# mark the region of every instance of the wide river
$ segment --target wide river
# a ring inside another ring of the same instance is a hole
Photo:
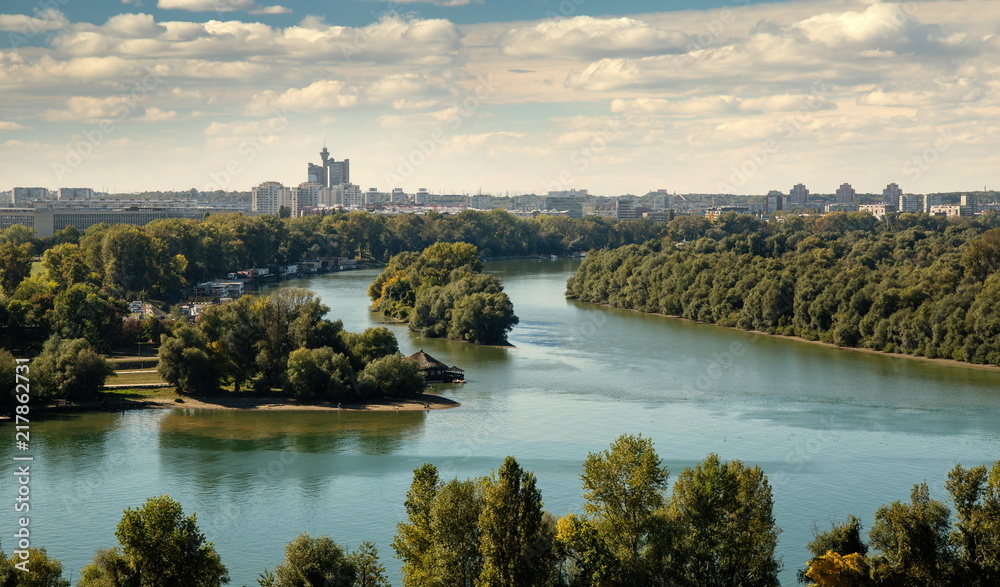
[[[908,498],[911,485],[926,480],[934,496],[944,499],[944,475],[957,463],[976,466],[1000,458],[1000,373],[841,350],[564,300],[564,286],[578,260],[490,262],[486,268],[500,276],[521,320],[510,336],[514,348],[493,348],[415,337],[403,327],[393,326],[404,354],[423,348],[441,361],[465,368],[469,383],[439,390],[462,404],[459,408],[426,412],[338,413],[248,413],[178,410],[70,415],[32,424],[31,541],[62,561],[74,581],[98,548],[115,545],[114,529],[124,508],[138,506],[148,497],[168,493],[192,512],[229,567],[233,585],[255,585],[258,573],[281,562],[284,544],[300,533],[327,534],[349,549],[368,539],[375,542],[397,586],[400,567],[390,545],[414,467],[433,462],[446,478],[484,476],[511,454],[536,475],[548,510],[558,515],[583,509],[579,475],[586,454],[604,449],[623,432],[649,436],[672,475],[713,453],[763,467],[773,486],[785,586],[793,585],[814,529],[856,513],[870,529],[878,505]],[[351,331],[379,322],[367,309],[366,286],[378,272],[366,269],[280,284],[312,288]],[[0,493],[4,498],[2,540],[5,551],[13,549],[15,484],[11,473],[0,475]],[[0,452],[12,472],[13,442],[5,442]]]

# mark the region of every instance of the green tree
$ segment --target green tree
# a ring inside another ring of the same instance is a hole
[[[564,560],[562,574],[571,587],[584,587],[612,585],[621,574],[620,566],[617,558],[592,521],[571,513],[557,520],[557,546]]]
[[[33,251],[32,245],[27,243],[18,245],[10,242],[1,242],[0,247],[0,286],[4,292],[13,292],[17,285],[30,274]]]
[[[392,545],[397,557],[402,561],[402,569],[403,583],[405,587],[430,587],[431,583],[432,548],[433,542],[431,524],[431,509],[441,485],[437,468],[430,464],[425,464],[413,471],[413,479],[404,503],[407,519],[397,525],[397,533],[393,540]]]
[[[391,587],[386,575],[385,566],[380,562],[378,551],[374,543],[367,541],[361,543],[359,547],[348,555],[348,560],[355,572],[354,587]]]
[[[83,339],[63,340],[53,335],[44,345],[42,351],[32,364],[32,370],[38,387],[47,398],[58,398],[74,400],[85,400],[95,398],[109,376],[114,372],[109,362],[96,353],[87,341]]]
[[[398,343],[396,337],[387,327],[370,327],[359,333],[341,331],[341,343],[351,361],[352,367],[358,372],[362,371],[368,365],[378,359],[396,354],[398,350]]]
[[[347,357],[329,347],[322,347],[317,349],[300,348],[290,354],[287,365],[286,378],[286,390],[294,396],[302,399],[321,398],[336,401],[348,400],[354,391],[352,382],[354,372]]]
[[[53,330],[64,338],[84,338],[93,346],[99,349],[105,349],[117,338],[122,326],[122,319],[126,313],[125,304],[121,300],[105,296],[91,283],[76,283],[69,286],[54,297],[53,306]]]
[[[909,504],[896,501],[877,510],[874,524],[870,532],[870,543],[878,552],[872,559],[873,573],[876,579],[886,584],[903,586],[944,585],[951,580],[955,555],[949,540],[950,512],[944,503],[931,499],[927,485],[923,483],[914,486]]]
[[[1000,460],[988,470],[984,465],[967,469],[958,464],[948,475],[945,487],[949,492],[955,504],[956,521],[950,540],[958,549],[958,575],[954,578],[960,584],[975,587],[1000,584]]]
[[[315,538],[310,537],[308,533],[303,533],[287,544],[283,562],[275,568],[273,574],[265,570],[259,581],[260,587],[321,587],[337,585],[353,586],[357,574],[353,564],[342,548],[326,535]]]
[[[209,347],[207,339],[201,331],[189,326],[182,326],[174,331],[172,335],[162,335],[158,355],[157,371],[165,382],[175,386],[183,393],[204,394],[218,390],[224,372],[220,361]]]
[[[505,344],[507,334],[519,321],[513,310],[513,305],[506,293],[484,293],[478,292],[459,298],[452,309],[447,331],[449,338],[483,344]]]
[[[682,471],[674,485],[669,504],[669,518],[673,529],[676,581],[677,585],[725,587],[770,587],[779,585],[777,576],[781,566],[774,554],[779,530],[774,521],[771,489],[765,476],[759,467],[749,467],[738,461],[722,462],[714,453],[695,468]]]
[[[655,450],[651,439],[628,435],[622,435],[612,443],[610,449],[597,453],[590,453],[584,461],[582,479],[585,499],[584,510],[592,516],[593,522],[601,537],[622,564],[623,582],[641,584],[643,574],[643,558],[658,520],[655,512],[664,506],[668,472]]]
[[[48,556],[44,548],[29,547],[26,551],[27,559],[13,552],[8,559],[0,549],[0,587],[69,587],[71,582],[62,578],[63,568],[62,564],[57,560]]]
[[[53,247],[43,253],[41,260],[42,265],[47,271],[48,277],[64,287],[86,281],[90,274],[90,269],[87,264],[84,252],[78,244],[64,243]]]
[[[184,517],[181,505],[165,495],[148,499],[141,508],[126,509],[115,533],[121,546],[107,551],[99,551],[92,564],[82,570],[85,586],[112,585],[116,587],[176,587],[182,585],[192,587],[215,587],[229,583],[228,572],[212,545],[198,529],[195,514]]]
[[[430,580],[425,585],[436,587],[475,587],[483,569],[483,559],[480,549],[479,521],[483,507],[478,482],[468,479],[461,481],[453,478],[437,491],[429,512],[429,523],[431,546],[428,556]]]
[[[426,386],[426,381],[416,362],[397,353],[374,360],[365,367],[358,376],[358,387],[361,394],[365,397],[412,397],[421,394]]]
[[[513,457],[508,456],[497,474],[484,479],[482,492],[483,506],[478,522],[482,560],[482,571],[476,583],[477,587],[501,587],[512,585],[527,587],[547,585],[554,574],[554,538],[551,528],[543,522],[542,499],[533,474],[522,469]]]

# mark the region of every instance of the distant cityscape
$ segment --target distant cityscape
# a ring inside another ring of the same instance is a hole
[[[799,213],[865,211],[879,218],[896,213],[917,213],[965,217],[1000,208],[996,192],[941,194],[906,194],[897,183],[889,183],[881,194],[860,194],[848,183],[843,183],[831,194],[812,194],[803,183],[796,184],[786,193],[774,189],[765,195],[703,194],[676,194],[660,188],[641,195],[597,196],[584,189],[555,190],[542,194],[510,196],[451,194],[431,194],[425,187],[409,193],[398,187],[386,192],[373,187],[365,190],[351,181],[350,159],[335,160],[324,145],[320,153],[320,164],[306,163],[306,181],[291,188],[278,181],[264,181],[248,193],[171,192],[167,195],[104,194],[86,187],[66,187],[53,190],[42,187],[16,187],[0,194],[0,230],[18,224],[33,228],[41,238],[71,225],[82,231],[98,223],[142,225],[161,218],[204,218],[206,214],[229,213],[285,215],[295,217],[361,210],[387,215],[434,212],[452,214],[467,210],[504,209],[516,217],[563,216],[574,218],[602,216],[623,220],[645,218],[662,223],[679,214],[703,215],[713,221],[721,214],[733,212],[769,218],[774,212]]]

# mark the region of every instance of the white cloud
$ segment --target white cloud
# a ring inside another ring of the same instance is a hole
[[[60,11],[51,8],[37,12],[35,17],[22,14],[0,14],[0,31],[18,33],[24,35],[30,35],[65,28],[69,24],[68,20]]]
[[[321,80],[302,88],[291,88],[282,93],[278,93],[270,90],[256,94],[252,98],[247,109],[249,114],[258,115],[264,115],[270,112],[290,110],[295,111],[321,111],[336,108],[345,108],[356,105],[358,101],[358,90],[337,80]]]
[[[658,29],[642,21],[629,18],[595,18],[588,16],[580,16],[572,18],[544,21],[531,27],[514,29],[504,34],[499,42],[505,54],[518,57],[555,57],[573,59],[616,56],[646,55],[683,52],[690,41],[687,35],[678,31]]]
[[[486,0],[395,0],[395,3],[400,4],[411,4],[418,3],[436,5],[434,6],[448,7],[465,6],[471,4],[482,4]],[[383,0],[374,0],[378,2]]]
[[[161,9],[171,9],[198,12],[216,12],[221,13],[239,11],[247,11],[253,14],[284,14],[292,12],[288,8],[281,6],[262,6],[251,0],[159,0],[157,7]]]
[[[0,132],[8,131],[23,130],[30,130],[30,128],[19,123],[11,121],[0,121]]]

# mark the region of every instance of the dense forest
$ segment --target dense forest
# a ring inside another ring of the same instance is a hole
[[[845,346],[986,364],[1000,364],[1000,221],[996,214],[961,220],[903,213],[880,221],[866,213],[834,213],[819,217],[789,217],[782,222],[764,224],[754,218],[729,213],[714,224],[685,219],[693,229],[682,239],[669,237],[590,254],[566,285],[569,298],[740,328],[800,337]]]
[[[416,469],[404,503],[406,518],[399,523],[391,548],[402,562],[402,587],[776,587],[782,563],[774,554],[780,530],[774,522],[771,486],[760,468],[710,455],[702,463],[683,469],[668,492],[669,471],[647,437],[622,435],[605,451],[588,454],[582,466],[583,513],[558,517],[546,511],[536,476],[508,456],[497,470],[481,478],[445,480],[431,463]],[[926,484],[914,485],[909,501],[896,501],[878,508],[866,542],[860,522],[854,516],[816,533],[808,548],[812,556],[798,572],[799,580],[814,587],[993,587],[1000,581],[1000,460],[990,468],[955,466],[944,484],[956,511],[930,497]],[[212,543],[199,531],[195,515],[185,516],[180,504],[166,495],[125,511],[114,534],[119,544],[96,552],[92,563],[82,570],[78,587],[217,587],[229,582],[229,572]],[[260,587],[388,587],[390,583],[374,543],[363,542],[349,552],[328,536],[301,534],[287,543],[281,564],[258,575]],[[0,585],[69,587],[60,563],[40,549],[32,548],[0,558]]]
[[[447,337],[452,339],[483,344],[505,344],[507,334],[519,321],[498,277],[481,273],[482,265],[478,248],[467,243],[436,243],[419,253],[411,252],[402,253],[393,257],[386,268],[369,286],[368,293],[373,302],[372,309],[395,319],[408,322],[410,329],[429,337]]]
[[[205,220],[161,219],[143,226],[96,224],[82,233],[70,226],[47,238],[36,238],[33,230],[19,225],[0,232],[0,348],[36,352],[53,333],[64,339],[84,338],[100,351],[118,342],[126,300],[139,298],[174,302],[182,297],[187,287],[204,280],[220,278],[235,270],[284,264],[321,256],[361,257],[383,262],[404,251],[420,251],[437,242],[466,242],[477,246],[482,257],[557,254],[643,242],[664,234],[667,226],[644,220],[619,221],[595,217],[578,220],[562,217],[519,219],[501,210],[486,212],[467,211],[453,216],[440,214],[385,216],[356,212],[286,219],[267,215],[251,217],[234,214],[208,216]],[[32,259],[40,256],[42,270],[32,274]]]

